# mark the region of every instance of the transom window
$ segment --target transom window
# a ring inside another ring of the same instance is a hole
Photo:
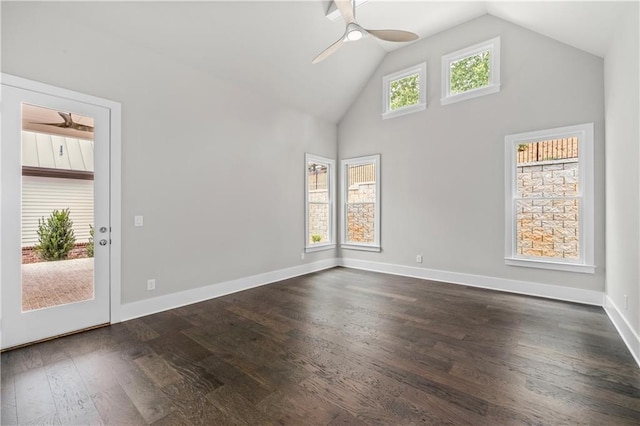
[[[442,96],[441,101],[443,105],[500,91],[500,37],[492,39],[446,55],[442,56]]]
[[[383,79],[383,113],[382,115],[384,119],[406,114],[426,109],[426,63],[422,63],[392,74],[387,75]]]
[[[305,161],[305,251],[309,252],[335,247],[335,161],[327,158],[306,154]]]
[[[533,267],[593,273],[595,269],[594,261],[593,144],[593,123],[506,136],[506,156],[507,160],[506,177],[506,261],[508,265]]]

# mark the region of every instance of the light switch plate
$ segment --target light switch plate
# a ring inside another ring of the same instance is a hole
[[[144,225],[143,216],[139,215],[141,216],[135,216],[134,219],[134,226],[137,227],[141,227]]]

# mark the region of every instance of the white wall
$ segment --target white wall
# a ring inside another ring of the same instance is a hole
[[[640,73],[639,10],[638,3],[629,3],[630,13],[624,15],[620,22],[612,44],[605,57],[604,61],[606,124],[606,192],[607,213],[606,224],[607,268],[606,291],[607,296],[637,335],[640,335],[640,207],[639,203],[640,191],[640,120]],[[624,295],[628,296],[628,306],[625,310]]]
[[[126,303],[299,265],[305,262],[336,257],[334,251],[309,253],[302,262],[300,256],[304,243],[304,152],[328,157],[336,157],[336,126],[291,109],[232,84],[139,48],[135,44],[92,29],[90,15],[84,23],[64,19],[64,8],[74,4],[12,3],[2,2],[2,72],[113,100],[122,103],[122,228],[122,300]],[[157,290],[151,294],[145,290],[147,278],[155,278]],[[144,228],[133,228],[133,215],[144,215]]]
[[[603,59],[487,15],[471,21],[389,54],[338,126],[339,156],[343,158],[381,153],[382,208],[381,217],[381,253],[341,250],[341,256],[345,258],[424,268],[510,280],[517,280],[604,292],[604,136]],[[595,122],[596,194],[596,274],[571,273],[509,266],[504,266],[504,136],[509,134],[586,123]],[[444,106],[440,105],[440,60],[442,55],[495,37],[501,36],[501,67],[502,89],[499,93]],[[427,60],[428,104],[425,111],[387,120],[381,119],[382,79],[385,75]],[[415,264],[416,254],[424,255],[424,264]]]

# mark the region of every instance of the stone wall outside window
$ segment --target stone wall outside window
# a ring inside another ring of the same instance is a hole
[[[517,255],[567,259],[580,259],[579,212],[579,200],[571,197],[578,195],[578,158],[566,159],[522,164],[517,166],[517,183],[518,195],[523,198],[517,201]]]

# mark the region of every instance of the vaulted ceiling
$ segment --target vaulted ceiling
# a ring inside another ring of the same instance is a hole
[[[221,78],[237,83],[292,107],[333,122],[338,122],[388,52],[402,47],[402,43],[382,42],[369,37],[347,45],[323,62],[312,66],[310,59],[342,35],[345,26],[341,19],[331,21],[325,15],[331,4],[328,0],[264,1],[160,2],[54,2],[38,3],[39,12],[70,25],[87,25],[121,39],[140,48],[147,49]],[[618,18],[625,10],[625,2],[457,2],[368,0],[357,9],[357,19],[365,28],[394,28],[417,32],[422,39],[485,14],[491,14],[599,56],[606,54]]]

